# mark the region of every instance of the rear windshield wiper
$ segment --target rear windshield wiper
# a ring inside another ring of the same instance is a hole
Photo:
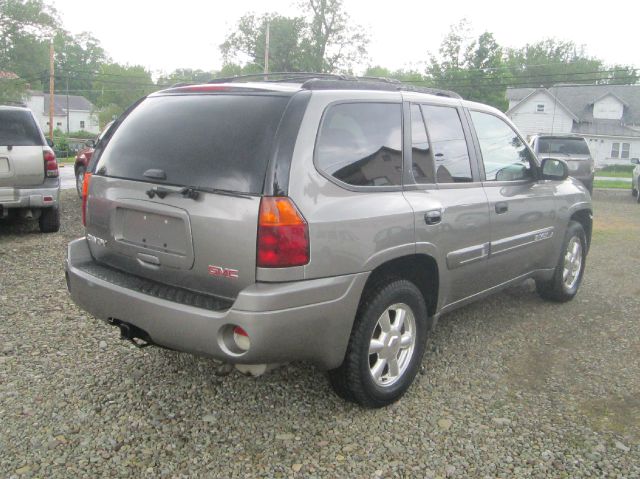
[[[169,194],[180,194],[185,198],[189,198],[194,200],[198,199],[200,192],[204,192],[250,199],[252,197],[246,193],[230,190],[202,187],[188,186],[177,189],[173,189],[160,186],[154,186],[145,192],[150,199],[156,196],[162,199],[166,197]]]

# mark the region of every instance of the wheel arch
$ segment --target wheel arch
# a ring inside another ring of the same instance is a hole
[[[591,242],[593,224],[592,213],[591,209],[582,209],[572,213],[569,221],[575,221],[581,224],[585,232],[586,239],[587,243],[587,250],[590,248]]]
[[[363,290],[362,297],[372,288],[376,286],[381,282],[389,278],[399,278],[406,279],[414,283],[421,292],[425,300],[427,307],[427,311],[430,318],[436,314],[438,302],[439,283],[439,270],[436,260],[431,256],[424,254],[412,254],[395,258],[387,261],[381,264],[371,271]]]

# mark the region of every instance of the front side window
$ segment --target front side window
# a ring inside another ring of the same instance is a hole
[[[434,183],[434,170],[433,158],[422,115],[418,105],[411,105],[411,124],[412,146],[412,166],[414,178],[416,182],[421,184],[428,183]]]
[[[532,169],[532,157],[525,144],[510,126],[501,119],[493,115],[472,111],[471,115],[480,146],[487,181],[511,181],[524,180],[533,178]]]
[[[346,103],[331,106],[325,114],[316,145],[315,154],[315,162],[319,170],[345,183],[355,186],[389,186],[402,185],[402,112],[400,103]]]
[[[614,158],[619,158],[620,145],[621,144],[616,142],[612,144],[611,157]]]
[[[629,159],[630,145],[629,143],[622,143],[621,158],[624,159]]]
[[[436,179],[438,183],[473,182],[469,155],[462,125],[457,109],[452,107],[423,105],[422,109],[435,159]]]

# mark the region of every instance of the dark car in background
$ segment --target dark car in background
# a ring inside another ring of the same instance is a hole
[[[96,139],[90,139],[85,142],[86,148],[81,149],[76,156],[74,166],[74,170],[76,181],[76,187],[78,195],[81,197],[82,193],[82,187],[85,173],[94,151],[97,144],[105,135],[107,133],[114,122],[113,121],[108,123]]]
[[[572,135],[534,135],[530,141],[530,145],[540,160],[547,158],[555,158],[564,160],[568,164],[569,170],[569,174],[583,183],[590,193],[592,193],[595,168],[594,160],[592,156],[587,143],[583,137]]]

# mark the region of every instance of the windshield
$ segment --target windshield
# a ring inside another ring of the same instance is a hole
[[[259,194],[262,190],[268,160],[275,133],[288,100],[286,96],[260,95],[183,95],[153,97],[147,98],[127,116],[109,141],[96,167],[97,174],[107,176],[170,184],[220,189]],[[162,170],[167,179],[158,181],[157,175],[145,176],[147,170]]]
[[[540,138],[539,143],[538,152],[544,154],[553,154],[578,155],[590,155],[589,149],[584,139],[580,138]]]

